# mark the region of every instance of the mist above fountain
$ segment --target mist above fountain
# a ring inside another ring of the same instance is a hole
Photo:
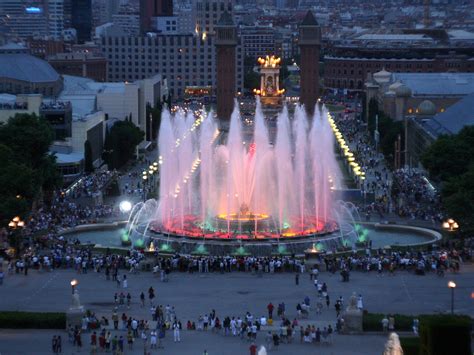
[[[243,129],[238,105],[235,106],[227,136],[220,136],[212,113],[196,119],[193,113],[186,113],[180,110],[173,115],[166,111],[163,114],[159,136],[159,151],[161,162],[159,195],[158,206],[149,223],[149,229],[157,233],[212,239],[256,239],[305,237],[331,232],[338,228],[332,213],[331,185],[336,182],[338,169],[333,150],[334,138],[328,120],[328,114],[324,107],[308,118],[303,108],[297,106],[291,120],[286,107],[278,116],[275,129],[269,129],[258,101],[252,133]]]

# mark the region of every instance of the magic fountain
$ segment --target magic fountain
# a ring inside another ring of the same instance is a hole
[[[303,107],[297,106],[291,118],[285,106],[278,116],[275,127],[269,128],[258,99],[252,133],[244,129],[237,103],[231,117],[229,133],[219,133],[217,122],[212,112],[206,115],[179,110],[173,115],[167,111],[163,113],[159,135],[159,155],[160,168],[159,197],[136,205],[130,214],[129,234],[136,245],[144,245],[155,239],[154,248],[161,242],[184,252],[204,243],[211,245],[221,253],[228,253],[232,250],[224,245],[235,247],[258,245],[258,254],[265,253],[282,243],[293,252],[316,247],[328,250],[344,245],[352,245],[358,237],[352,228],[345,228],[340,215],[333,203],[332,189],[339,184],[339,171],[334,153],[335,140],[328,113],[324,106],[317,108],[313,117],[308,117]]]

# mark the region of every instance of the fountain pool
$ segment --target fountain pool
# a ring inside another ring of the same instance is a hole
[[[391,225],[388,230],[385,225],[371,224],[363,226],[366,231],[366,236],[372,240],[372,248],[382,248],[388,246],[396,246],[427,245],[435,242],[440,238],[439,233],[428,229],[403,226]],[[115,228],[117,229],[94,230],[78,232],[74,232],[66,235],[66,238],[77,239],[84,244],[94,244],[106,247],[116,248],[121,247],[122,237],[127,233],[125,228]],[[181,252],[180,247],[187,250],[189,254],[189,248],[187,248],[184,241],[175,243],[175,239],[172,240],[167,238],[162,240],[153,237],[155,247],[159,248],[162,243],[176,244],[173,246],[176,251]]]

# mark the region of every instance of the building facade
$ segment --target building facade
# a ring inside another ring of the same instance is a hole
[[[215,27],[224,13],[225,12],[229,13],[232,17],[234,11],[235,1],[233,0],[193,0],[193,6],[194,18],[196,22],[195,29],[196,33],[201,34],[206,33],[207,35],[211,34],[215,34]]]
[[[72,0],[72,26],[77,32],[77,40],[80,44],[91,40],[92,28],[92,5],[91,0]]]
[[[275,29],[270,25],[262,26],[264,25],[257,25],[253,26],[240,26],[239,33],[242,43],[245,57],[256,59],[259,57],[264,57],[267,55],[280,55],[277,51]]]
[[[369,74],[378,72],[383,69],[392,72],[427,73],[442,72],[474,72],[474,59],[466,55],[458,55],[452,54],[439,55],[434,58],[371,58],[341,57],[325,56],[324,61],[325,65],[324,70],[324,84],[326,88],[358,90],[364,91],[364,82]]]
[[[61,53],[48,57],[47,60],[52,67],[59,73],[63,75],[69,75],[87,77],[95,80],[101,82],[107,81],[107,60],[105,57],[97,55],[93,53],[85,52],[74,52],[72,53]]]
[[[133,37],[125,36],[105,36],[100,39],[100,47],[108,62],[108,81],[126,81],[130,82],[147,78],[159,73],[167,80],[169,91],[174,98],[183,98],[186,86],[211,86],[215,88],[217,83],[216,70],[216,59],[215,36],[208,36],[204,39],[193,34],[159,35]],[[243,83],[243,56],[239,45],[236,49],[236,70],[237,76],[234,88],[232,88],[235,92],[242,91]]]
[[[61,38],[64,29],[67,7],[65,8],[66,0],[2,0],[0,3],[0,14],[13,35],[20,38],[26,38],[32,36],[37,36],[42,37],[47,36],[54,39]]]

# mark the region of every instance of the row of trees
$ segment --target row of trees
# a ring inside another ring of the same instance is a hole
[[[395,143],[399,136],[401,137],[401,146],[404,147],[404,127],[402,121],[395,121],[389,116],[379,109],[377,100],[373,98],[369,101],[368,114],[368,128],[372,138],[374,136],[374,132],[376,128],[376,116],[378,116],[378,130],[380,135],[379,144],[380,149],[384,155],[389,164],[393,164],[394,161]],[[401,160],[403,160],[403,153],[401,156]],[[401,163],[403,166],[403,161]]]
[[[455,135],[445,135],[438,138],[427,150],[422,158],[423,165],[428,171],[432,179],[440,184],[441,188],[441,194],[444,206],[451,217],[458,221],[464,233],[469,234],[474,232],[474,126],[467,126]]]
[[[133,157],[136,151],[137,145],[143,140],[145,133],[138,128],[131,120],[117,121],[111,128],[106,130],[106,132],[102,158],[107,165],[109,169],[119,169]]]
[[[46,121],[33,114],[18,114],[5,124],[0,124],[0,225],[5,226],[13,217],[18,215],[25,219],[35,202],[43,198],[47,203],[52,195],[52,191],[61,184],[61,178],[56,168],[55,157],[47,152],[53,140],[53,131]]]

